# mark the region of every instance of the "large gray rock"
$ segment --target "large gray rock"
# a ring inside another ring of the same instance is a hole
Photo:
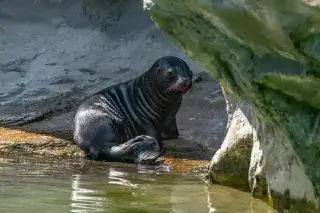
[[[240,180],[245,183],[245,169],[248,173],[248,182],[251,187],[253,194],[269,200],[272,205],[280,209],[295,212],[318,212],[320,187],[320,127],[319,123],[320,113],[320,12],[319,8],[309,6],[305,4],[318,5],[319,1],[304,1],[294,0],[272,1],[256,1],[252,0],[242,1],[233,0],[221,1],[214,0],[198,1],[178,0],[174,1],[164,0],[145,0],[145,6],[154,22],[166,33],[200,65],[213,75],[230,95],[226,98],[228,109],[229,126],[227,136],[221,148],[213,158],[210,174],[215,181],[226,183],[232,181],[235,171],[241,171]],[[252,147],[251,159],[249,158],[250,148],[250,142]]]
[[[248,188],[248,169],[250,165],[250,158],[251,154],[252,146],[253,129],[251,123],[252,118],[252,114],[251,107],[245,102],[238,100],[231,100],[231,96],[228,96],[228,105],[227,103],[228,108],[227,112],[229,117],[227,127],[228,131],[223,143],[220,148],[215,154],[212,159],[210,166],[210,178],[213,182],[217,182],[221,184],[243,188]],[[227,95],[227,92],[224,92],[225,96]]]
[[[226,185],[242,188],[250,187],[253,197],[267,198],[269,203],[281,210],[290,210],[293,212],[309,212],[308,208],[313,208],[311,204],[317,203],[317,196],[313,185],[309,178],[305,172],[305,168],[299,157],[291,146],[287,137],[279,128],[275,128],[270,121],[264,118],[258,113],[253,111],[252,107],[246,102],[236,97],[227,91],[223,91],[227,103],[228,123],[227,127],[228,131],[225,139],[221,147],[215,154],[212,159],[209,169],[209,178],[214,182]]]
[[[25,124],[23,128],[35,131],[69,135],[72,128],[74,109],[85,97],[113,84],[125,81],[146,71],[156,59],[165,55],[173,55],[178,56],[186,60],[196,74],[200,71],[172,42],[163,36],[142,8],[142,2],[131,0],[112,1],[92,0],[79,1],[75,0],[52,1],[48,0],[35,1],[31,0],[20,1],[16,0],[2,0],[0,6],[0,125],[8,127]]]

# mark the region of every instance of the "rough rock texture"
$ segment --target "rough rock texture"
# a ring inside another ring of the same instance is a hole
[[[235,154],[233,147],[237,147],[236,143],[250,143],[245,138],[251,138],[253,147],[251,159],[243,159],[240,168],[250,161],[249,183],[253,191],[260,191],[261,196],[269,199],[270,203],[279,208],[294,212],[313,212],[318,204],[316,200],[320,192],[320,128],[319,124],[320,112],[320,27],[320,10],[297,0],[271,1],[243,1],[229,0],[225,1],[145,0],[145,7],[154,21],[165,32],[199,64],[219,80],[225,91],[230,91],[230,98],[226,97],[227,104],[233,103],[233,99],[239,98],[249,104],[250,112],[246,112],[243,102],[235,102],[233,106],[229,106],[229,124],[228,135],[222,148],[213,159],[212,169],[226,168],[224,157],[230,154],[234,160],[243,154]],[[238,162],[231,160],[229,166],[232,170]],[[233,124],[244,124],[243,128],[239,127],[237,131]],[[248,131],[248,126],[252,126],[252,132]],[[248,157],[246,148],[243,156]],[[235,152],[242,152],[241,148]],[[226,176],[221,180],[227,180]],[[217,174],[218,179],[222,176]],[[252,119],[247,118],[252,115]]]
[[[313,208],[308,201],[316,203],[316,197],[314,187],[305,172],[305,167],[293,149],[284,133],[279,128],[275,128],[269,121],[253,111],[251,106],[246,102],[237,98],[227,91],[224,90],[224,95],[227,103],[229,120],[227,126],[228,132],[221,148],[217,151],[212,159],[210,166],[210,178],[213,182],[217,182],[226,185],[235,186],[243,189],[250,187],[252,192],[253,196],[261,198],[269,198],[268,202],[279,209],[284,210],[290,209],[293,212],[307,212],[306,208]],[[293,199],[301,196],[305,196],[300,200]]]
[[[249,174],[249,183],[252,190],[252,194],[256,197],[268,198],[268,202],[279,209],[284,210],[288,210],[292,212],[315,212],[314,204],[317,204],[317,191],[312,183],[306,173],[305,166],[293,148],[286,134],[280,129],[276,127],[269,121],[257,113],[252,121],[253,133],[252,139],[253,143],[252,151]]]

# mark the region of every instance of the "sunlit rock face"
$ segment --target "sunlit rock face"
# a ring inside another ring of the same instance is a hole
[[[218,80],[223,88],[227,104],[229,122],[228,127],[228,133],[221,148],[213,158],[210,168],[211,179],[217,182],[233,185],[236,180],[249,185],[254,195],[261,197],[268,198],[269,202],[276,207],[294,212],[300,209],[314,211],[319,204],[318,198],[320,191],[320,40],[320,10],[317,6],[317,1],[307,1],[303,2],[296,0],[272,1],[242,1],[230,0],[224,1],[170,0],[144,0],[144,7],[160,29],[168,35],[192,58]]]

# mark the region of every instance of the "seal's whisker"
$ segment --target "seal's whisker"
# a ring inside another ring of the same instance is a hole
[[[173,84],[169,85],[166,91],[168,92],[175,91],[177,88],[179,86],[175,83],[171,83]]]
[[[179,78],[176,82],[170,84],[168,87],[166,91],[169,92],[175,91],[180,87],[182,82],[183,82],[183,80]]]

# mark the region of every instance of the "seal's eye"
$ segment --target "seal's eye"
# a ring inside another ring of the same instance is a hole
[[[166,78],[170,81],[174,81],[175,80],[174,71],[173,69],[168,69],[170,70],[167,70],[166,74]]]
[[[168,69],[166,73],[168,76],[172,76],[173,74],[173,69],[171,68],[169,69]]]

